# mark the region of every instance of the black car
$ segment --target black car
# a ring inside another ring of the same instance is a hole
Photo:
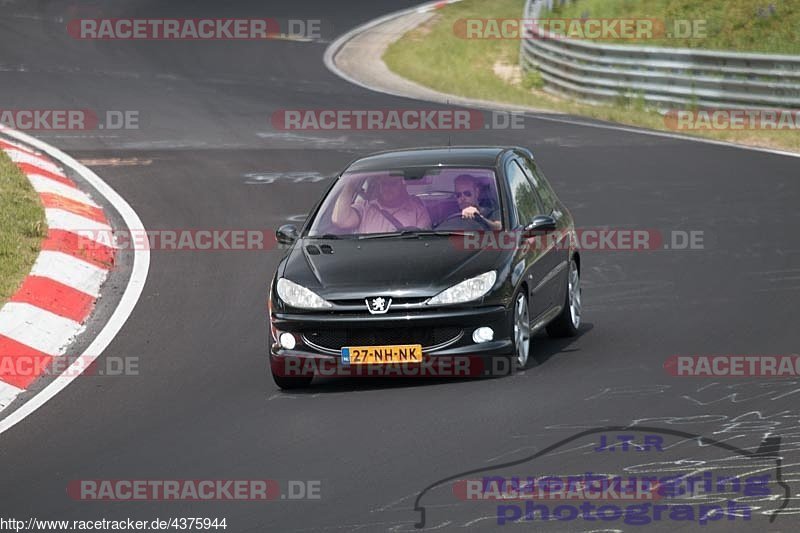
[[[277,386],[285,388],[308,386],[322,362],[340,369],[375,367],[392,363],[411,365],[455,357],[476,357],[508,373],[528,365],[531,333],[545,326],[552,336],[573,336],[579,330],[581,309],[580,268],[573,219],[553,191],[527,149],[516,147],[443,147],[382,152],[353,161],[335,181],[312,212],[301,230],[288,224],[277,231],[278,242],[290,246],[272,281],[269,299],[271,371]]]

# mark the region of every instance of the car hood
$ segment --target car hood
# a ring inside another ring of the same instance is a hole
[[[324,298],[331,300],[359,298],[377,294],[401,298],[429,297],[459,282],[491,270],[499,270],[508,256],[507,252],[487,249],[463,250],[454,241],[462,237],[422,237],[355,240],[351,239],[330,240],[316,239],[300,239],[287,258],[283,276],[312,290]],[[319,254],[311,253],[315,248],[319,250]]]

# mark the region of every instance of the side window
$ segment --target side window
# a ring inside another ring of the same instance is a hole
[[[536,190],[544,205],[547,215],[556,207],[557,201],[555,194],[550,187],[543,175],[534,162],[526,157],[521,157],[520,161],[525,172],[532,180],[535,186]]]
[[[506,175],[517,214],[517,222],[523,226],[528,224],[537,214],[543,214],[543,208],[530,180],[516,161],[512,160],[506,165]]]

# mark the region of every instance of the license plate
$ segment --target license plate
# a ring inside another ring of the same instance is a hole
[[[405,363],[418,363],[422,362],[422,346],[418,344],[413,345],[375,346],[366,346],[346,347],[342,348],[341,353],[342,363],[347,365],[368,364]]]

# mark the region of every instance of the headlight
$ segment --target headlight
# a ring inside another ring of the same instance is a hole
[[[446,305],[472,301],[480,298],[490,291],[496,280],[496,271],[490,271],[459,283],[445,290],[428,300],[427,305]]]
[[[284,302],[293,307],[308,309],[319,309],[332,307],[331,303],[325,300],[312,291],[285,278],[280,278],[277,283],[277,291],[278,295]]]

